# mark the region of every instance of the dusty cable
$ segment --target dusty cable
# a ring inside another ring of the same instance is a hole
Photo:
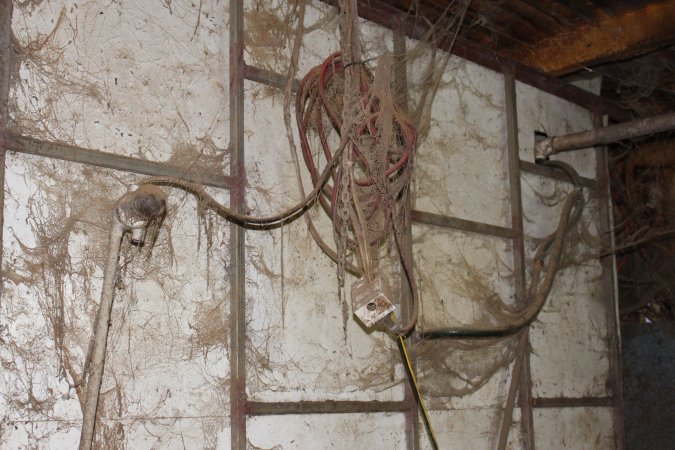
[[[338,158],[332,153],[329,143],[331,132],[343,139],[347,133],[349,141],[333,176],[334,185],[326,184],[319,197],[319,202],[333,222],[339,264],[344,264],[344,253],[351,250],[358,251],[359,262],[367,279],[374,279],[378,271],[378,248],[384,240],[393,238],[397,240],[412,170],[413,159],[417,136],[416,129],[394,103],[390,90],[388,59],[379,62],[374,77],[363,64],[351,64],[348,70],[356,72],[355,86],[359,99],[351,116],[345,116],[345,107],[351,102],[343,99],[347,89],[345,67],[350,63],[339,51],[325,60],[323,64],[310,70],[301,82],[296,101],[296,117],[303,156],[313,183],[318,181],[318,156],[323,155],[328,163]],[[411,320],[407,323],[390,328],[396,334],[408,334],[415,325],[418,308],[416,304],[418,299],[411,258],[404,247],[396,243],[402,266],[413,291]],[[318,137],[318,153],[309,144],[309,135]],[[346,128],[346,121],[353,124]]]
[[[283,117],[292,160],[294,165],[294,169],[299,193],[301,198],[305,198],[306,196],[302,178],[297,150],[291,124],[291,116],[290,107],[292,92],[293,81],[295,80],[303,35],[305,31],[304,22],[306,6],[304,1],[299,4],[299,11],[294,15],[298,16],[290,62],[286,78],[287,82],[284,91]],[[311,235],[322,251],[332,260],[338,265],[339,257],[321,237],[312,220],[310,214],[302,214],[305,220],[309,231]],[[360,270],[348,261],[345,266],[345,270],[356,276],[360,276]]]
[[[236,212],[217,201],[210,195],[200,185],[177,178],[169,177],[152,177],[139,181],[141,185],[148,184],[159,185],[179,188],[196,196],[201,205],[212,210],[225,219],[247,228],[258,229],[271,229],[293,220],[306,211],[316,199],[319,193],[332,174],[332,164],[328,164],[314,188],[305,198],[295,205],[275,214],[267,216],[253,216]],[[346,138],[335,153],[340,155],[346,146]]]
[[[420,335],[424,339],[433,339],[446,337],[453,338],[496,337],[512,335],[535,320],[545,303],[559,269],[565,237],[568,230],[579,220],[584,204],[583,190],[580,186],[580,179],[573,167],[558,161],[545,163],[564,171],[572,178],[576,187],[567,195],[556,230],[539,245],[533,259],[533,269],[529,287],[526,294],[527,306],[514,313],[510,314],[509,320],[497,326],[478,329],[466,328],[449,328],[423,331]]]

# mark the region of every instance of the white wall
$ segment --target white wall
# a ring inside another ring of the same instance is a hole
[[[184,164],[192,174],[217,167],[228,174],[228,14],[226,1],[88,1],[83,4],[62,0],[15,8],[12,28],[25,48],[57,28],[46,47],[24,58],[13,87],[15,130],[46,140],[57,140],[117,154]],[[81,375],[100,291],[110,206],[138,176],[12,153],[7,158],[2,302],[0,306],[1,417],[0,445],[9,448],[71,448],[79,441],[80,404],[74,383]],[[193,198],[172,190],[169,214],[151,256],[129,249],[124,255],[129,262],[116,295],[103,388],[103,430],[114,448],[229,448],[229,224],[210,214],[199,219]],[[278,230],[246,232],[247,396],[255,401],[344,400],[403,400],[404,372],[393,339],[381,333],[365,333],[338,298],[336,268],[312,240],[302,219]],[[418,149],[414,185],[416,209],[505,227],[510,225],[503,76],[469,62],[452,57],[435,103],[429,137]],[[556,282],[549,301],[531,330],[533,395],[537,397],[605,396],[609,368],[605,303],[600,298],[600,264],[591,257],[563,269]],[[510,241],[415,224],[413,228],[415,262],[422,302],[421,329],[486,320],[480,299],[497,293],[506,303],[513,303],[512,250]],[[422,358],[418,372],[442,448],[492,448],[509,382],[509,362],[514,344],[508,340],[483,349],[469,350],[452,343],[430,358],[454,371],[440,372]],[[295,176],[284,130],[281,91],[245,82],[245,138],[248,205],[254,214],[276,211],[298,200]],[[246,424],[252,448],[405,448],[404,414],[252,416]],[[536,409],[535,431],[538,448],[612,448],[612,415],[608,408]],[[528,86],[517,84],[521,158],[531,161],[534,129],[556,134],[591,128],[589,112]],[[522,182],[527,247],[553,229],[568,185],[526,174]],[[336,20],[329,20],[304,40],[299,77],[338,48]],[[362,22],[366,54],[375,55],[391,49],[392,32]],[[566,158],[587,177],[595,175],[595,155],[589,150]],[[246,59],[252,64],[269,49],[262,37],[251,34]],[[591,235],[597,235],[597,201],[592,198],[583,219]],[[331,11],[321,3],[310,6],[306,23],[315,23]],[[510,439],[514,448],[522,447],[517,409]],[[331,241],[330,223],[314,210],[321,234]],[[266,2],[247,1],[247,24]],[[475,360],[486,361],[483,375],[466,382],[461,374],[479,372]],[[268,67],[284,74],[288,50]],[[419,77],[419,66],[408,67],[411,81]],[[226,203],[227,192],[211,191]]]

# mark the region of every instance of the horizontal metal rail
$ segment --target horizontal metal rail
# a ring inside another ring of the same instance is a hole
[[[155,176],[178,178],[208,186],[224,189],[230,189],[233,184],[231,177],[216,173],[202,172],[196,173],[188,168],[161,162],[152,161],[84,148],[67,144],[44,141],[30,137],[10,133],[6,133],[5,137],[2,141],[2,145],[6,150],[100,167],[118,170],[131,173]]]
[[[412,222],[428,225],[432,225],[464,232],[476,233],[508,239],[512,239],[516,237],[515,231],[509,228],[491,225],[489,224],[462,219],[414,210],[412,213]]]
[[[250,401],[246,402],[246,414],[251,416],[272,415],[299,414],[337,414],[360,413],[379,413],[406,412],[413,408],[417,408],[416,404],[406,401],[334,401],[310,401],[288,402],[273,402],[275,403]]]
[[[230,189],[233,183],[230,176],[214,173],[202,172],[198,174],[193,173],[187,168],[166,163],[146,160],[60,143],[49,142],[12,133],[6,133],[3,143],[5,149],[11,151],[117,170],[144,175],[175,177],[213,187],[224,189]],[[512,229],[458,218],[445,216],[421,211],[413,211],[412,220],[417,223],[508,239],[515,238],[515,233]],[[521,170],[527,172],[564,181],[568,181],[565,176],[549,168],[521,160]],[[589,188],[596,188],[597,184],[594,179],[582,178],[582,183]]]
[[[287,83],[287,77],[283,75],[263,69],[248,65],[244,65],[243,74],[245,79],[251,81],[285,90]],[[298,92],[300,84],[298,80],[294,80],[291,88],[292,92]]]
[[[558,397],[556,398],[533,398],[533,407],[538,408],[559,408],[582,407],[612,407],[614,404],[614,397]]]

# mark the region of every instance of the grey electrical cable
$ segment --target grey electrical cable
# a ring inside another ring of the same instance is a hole
[[[528,301],[527,306],[513,314],[509,323],[499,325],[494,327],[478,329],[464,328],[448,328],[427,330],[420,333],[421,339],[458,338],[492,338],[508,336],[516,333],[534,321],[544,305],[552,286],[559,267],[566,233],[579,219],[584,205],[583,190],[580,177],[573,167],[560,161],[546,161],[540,163],[563,171],[570,177],[575,187],[573,191],[568,194],[563,207],[557,228],[552,234],[545,238],[539,246],[533,259],[533,271],[526,297]],[[542,282],[539,283],[545,260],[548,255],[548,261]]]
[[[299,202],[281,212],[266,216],[254,216],[238,213],[219,202],[206,192],[200,185],[177,178],[169,177],[151,177],[140,181],[140,185],[159,185],[179,188],[196,196],[199,202],[204,206],[214,211],[223,218],[246,228],[263,230],[275,228],[296,219],[310,207],[317,198],[326,183],[332,175],[333,166],[339,159],[339,155],[343,152],[347,142],[347,138],[343,138],[340,146],[335,154],[335,158],[327,165],[313,190]]]

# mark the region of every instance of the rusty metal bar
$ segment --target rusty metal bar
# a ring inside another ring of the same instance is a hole
[[[4,234],[4,208],[5,186],[5,171],[6,149],[5,145],[2,141],[2,137],[7,123],[8,117],[9,91],[11,79],[12,35],[12,24],[13,1],[1,1],[0,4],[0,268],[2,265],[4,256],[3,252]],[[2,303],[3,289],[0,289],[0,304]],[[0,285],[2,285],[3,279],[0,270]]]
[[[565,408],[598,407],[612,407],[616,400],[612,397],[590,397],[570,398],[560,397],[558,398],[533,398],[533,406],[536,408]],[[624,448],[622,447],[614,447],[617,448]],[[615,424],[616,427],[619,424]]]
[[[393,81],[394,85],[394,91],[396,95],[396,103],[404,112],[408,113],[408,105],[407,56],[406,39],[404,21],[404,16],[400,14],[392,17],[391,27],[393,34],[393,53],[395,63],[393,67],[394,77]]]
[[[12,31],[11,20],[13,9],[13,2],[9,1],[0,2],[0,131],[4,130],[8,117],[8,108],[9,92],[11,77],[11,69],[12,65],[11,61],[12,53]]]
[[[393,75],[393,79],[396,96],[396,103],[404,112],[408,112],[406,46],[406,38],[401,15],[392,17],[393,45],[395,61]],[[408,450],[417,450],[420,446],[419,440],[420,436],[418,416],[418,407],[415,396],[410,383],[405,383],[404,401],[408,406],[405,415],[406,446]],[[401,267],[400,287],[401,291],[400,301],[402,318],[405,323],[410,317],[411,312],[412,292],[405,270]],[[409,196],[405,204],[403,245],[406,251],[412,254],[412,208]],[[411,350],[411,363],[415,366],[415,355],[413,351],[416,338],[412,333],[406,340],[406,344]]]
[[[246,380],[245,331],[246,325],[245,314],[246,308],[245,285],[245,229],[238,226],[232,226],[230,240],[230,276],[231,280],[230,301],[230,380],[231,450],[247,450],[246,424]],[[243,59],[244,39],[244,9],[243,0],[229,0],[229,47],[230,139],[231,155],[230,176],[236,181],[230,192],[231,206],[238,212],[245,212],[244,121],[244,63]]]
[[[513,250],[515,286],[516,299],[521,302],[524,300],[525,286],[525,260],[522,201],[520,166],[517,113],[516,87],[514,74],[512,70],[507,69],[503,71],[504,81],[507,137],[508,169],[511,216],[511,228],[513,232]]]
[[[624,448],[623,399],[622,382],[621,352],[619,332],[620,328],[619,321],[617,285],[616,278],[616,254],[612,251],[600,259],[602,267],[602,299],[605,301],[609,360],[609,373],[607,383],[609,394],[613,397],[614,447],[620,449]],[[600,197],[599,228],[599,236],[609,236],[610,244],[610,250],[614,250],[613,220],[609,180],[607,151],[607,147],[596,147],[596,166]],[[599,130],[603,125],[603,117],[598,114],[593,114],[593,126]]]
[[[208,186],[224,189],[230,189],[232,185],[232,178],[223,174],[203,172],[196,173],[185,167],[176,166],[171,164],[140,159],[66,144],[44,141],[30,137],[7,132],[2,144],[4,149],[11,151],[73,162],[138,174],[179,178]]]
[[[277,402],[273,403],[249,401],[246,404],[246,413],[251,416],[274,415],[301,414],[339,414],[362,413],[408,413],[410,410],[410,403],[406,400],[402,401],[310,401],[288,402]]]
[[[525,296],[526,285],[522,197],[521,186],[521,168],[519,152],[516,86],[515,73],[512,66],[505,66],[502,71],[504,79],[506,120],[509,185],[512,229],[514,233],[513,244],[513,271],[515,279],[515,292],[517,301],[522,302],[526,301]],[[522,356],[522,363],[525,369],[519,372],[520,380],[516,380],[520,386],[519,394],[521,413],[521,430],[525,447],[530,450],[534,449],[534,431],[533,416],[531,406],[531,383],[529,367],[529,333],[527,328],[524,332],[524,352]],[[507,436],[500,436],[500,442],[508,437],[509,423],[502,423],[502,429]],[[510,421],[512,411],[507,411],[504,416]],[[514,408],[512,404],[507,406]]]
[[[266,85],[278,88],[282,90],[286,88],[287,81],[287,77],[271,71],[244,64],[243,73],[245,79]],[[299,80],[294,80],[291,89],[296,94],[299,89]]]
[[[521,171],[535,175],[554,179],[558,181],[561,181],[569,183],[570,179],[561,172],[545,166],[527,161],[521,160],[520,165]],[[598,182],[593,179],[585,177],[579,177],[583,186],[592,190],[598,190]]]
[[[500,430],[497,446],[498,450],[505,450],[508,439],[509,433],[512,423],[512,415],[516,400],[516,395],[521,384],[522,372],[523,367],[527,354],[528,333],[525,330],[519,338],[517,347],[515,352],[514,365],[512,370],[511,379],[507,400],[500,425]]]
[[[675,112],[661,115],[594,129],[562,136],[546,137],[535,142],[535,160],[546,159],[550,156],[558,153],[581,149],[599,145],[606,145],[623,140],[675,129]]]
[[[516,237],[516,232],[512,229],[463,219],[435,214],[421,211],[412,210],[412,222],[428,225],[432,225],[455,230],[465,232],[481,234],[508,239],[512,239]]]
[[[521,432],[523,435],[524,449],[529,450],[534,450],[535,446],[534,438],[535,434],[533,412],[534,404],[532,394],[532,381],[531,374],[530,357],[532,350],[531,344],[529,340],[529,327],[526,332],[527,336],[527,341],[525,358],[523,362],[522,373],[520,381],[520,387],[519,406],[521,410]]]

